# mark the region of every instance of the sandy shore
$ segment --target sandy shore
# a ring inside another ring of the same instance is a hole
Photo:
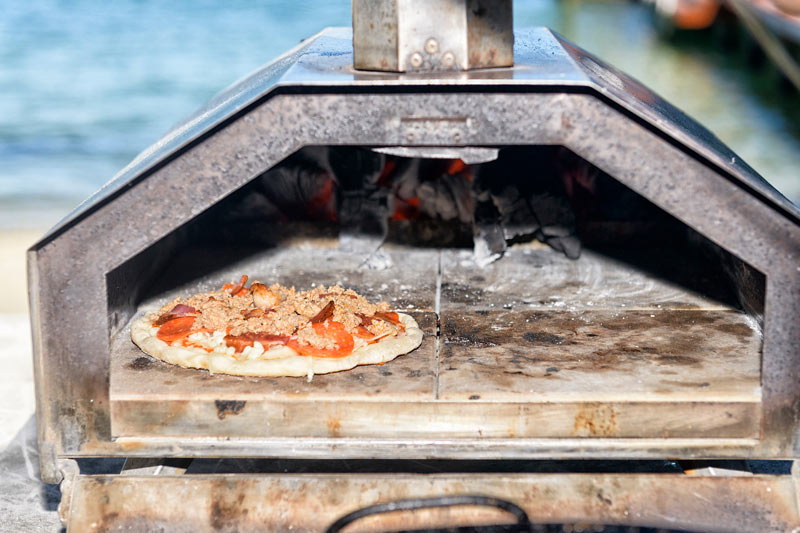
[[[26,314],[28,309],[27,298],[26,269],[26,250],[42,236],[46,230],[8,230],[2,229],[0,233],[0,278],[0,292],[3,296],[0,300],[0,314]]]
[[[4,368],[0,375],[0,450],[4,449],[35,411],[32,367],[32,358],[27,298],[26,265],[26,251],[46,230],[0,230],[0,294],[4,295],[0,299],[0,368]]]
[[[28,311],[26,272],[26,250],[44,234],[45,230],[4,230],[0,231],[0,310],[0,380],[0,479],[0,514],[4,520],[0,527],[1,531],[54,532],[62,529],[55,509],[60,496],[57,486],[43,485],[39,479],[38,457],[36,445],[36,428],[33,416],[35,409],[31,340]]]

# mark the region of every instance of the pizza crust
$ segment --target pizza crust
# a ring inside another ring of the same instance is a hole
[[[168,363],[188,368],[206,369],[211,373],[219,373],[243,376],[270,377],[306,376],[310,379],[315,374],[323,374],[347,370],[359,365],[384,363],[392,360],[398,356],[413,351],[421,344],[423,334],[416,321],[409,315],[398,313],[399,320],[406,329],[398,335],[382,339],[376,343],[358,348],[346,357],[337,358],[306,356],[301,356],[289,347],[283,345],[274,347],[264,354],[270,359],[261,358],[251,359],[244,358],[236,359],[227,353],[216,351],[208,352],[203,349],[189,346],[170,345],[156,337],[158,328],[154,327],[146,314],[131,324],[131,337],[134,343],[146,353]]]

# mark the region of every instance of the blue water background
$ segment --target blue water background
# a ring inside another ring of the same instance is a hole
[[[112,2],[36,0],[22,1],[0,0],[0,228],[50,226],[103,184],[138,153],[217,92],[324,27],[351,24],[350,2],[278,1],[241,2],[116,0]],[[780,109],[754,94],[746,72],[721,60],[720,51],[678,48],[656,36],[648,9],[643,5],[519,0],[515,4],[515,27],[547,25],[645,83],[708,127],[790,199],[800,204],[800,134]]]

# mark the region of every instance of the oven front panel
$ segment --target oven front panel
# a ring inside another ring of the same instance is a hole
[[[767,285],[778,283],[781,291],[767,291],[764,319],[766,337],[760,362],[753,354],[755,338],[738,318],[704,301],[690,310],[664,307],[658,286],[630,312],[635,332],[620,327],[615,309],[567,310],[547,306],[505,309],[508,293],[479,302],[464,301],[465,295],[492,292],[491,283],[469,279],[465,292],[457,289],[465,281],[455,258],[434,254],[427,259],[430,276],[412,279],[431,288],[422,299],[408,299],[432,334],[432,307],[439,268],[441,289],[439,359],[423,363],[436,381],[419,404],[423,416],[443,420],[464,410],[469,420],[488,419],[486,431],[512,454],[541,453],[638,456],[785,457],[794,454],[798,371],[796,341],[800,336],[798,279],[789,275],[800,240],[796,226],[776,212],[762,209],[745,190],[720,177],[716,171],[595,97],[587,94],[547,93],[507,94],[438,93],[434,94],[328,94],[276,96],[167,163],[55,239],[31,253],[31,295],[36,357],[38,416],[43,457],[94,455],[270,455],[285,444],[264,447],[259,440],[275,438],[264,428],[251,432],[246,421],[259,401],[276,421],[275,406],[304,412],[303,401],[288,393],[277,404],[265,387],[226,389],[223,396],[196,392],[179,400],[172,394],[179,386],[158,382],[165,404],[120,386],[130,374],[116,335],[136,313],[135,298],[119,300],[120,287],[108,285],[109,274],[304,145],[453,146],[453,126],[459,126],[458,144],[475,146],[562,145],[591,163],[721,247],[767,275]],[[536,390],[525,389],[513,366],[496,365],[495,340],[514,313],[539,312],[537,329],[514,331],[512,347],[534,355]],[[690,311],[706,318],[685,333],[700,340],[677,353],[668,343],[645,344],[637,335],[657,335],[671,318]],[[381,448],[375,454],[405,453],[414,440],[352,443],[327,442],[333,432],[325,423],[320,443],[307,441],[299,454],[338,449],[343,454]],[[417,450],[435,456],[482,453],[496,446],[464,423],[452,430],[469,441],[468,447],[439,447],[431,439]],[[579,348],[588,333],[636,348],[605,362],[596,354],[569,359],[562,350]],[[378,397],[360,390],[360,422],[339,422],[338,434],[364,435],[363,419]],[[543,284],[533,275],[505,292],[533,293],[545,286],[567,304],[571,288]],[[220,418],[215,400],[249,402],[239,415]],[[580,315],[588,320],[564,336],[552,328]],[[256,260],[248,274],[267,277],[272,267]],[[551,442],[531,442],[548,431],[531,420],[547,418]],[[330,401],[324,417],[336,429],[336,401]],[[168,416],[176,422],[154,430],[152,416]],[[242,438],[218,437],[234,426],[242,427]],[[119,408],[121,402],[144,402],[143,411]],[[662,301],[659,318],[650,316],[654,302]],[[718,347],[729,348],[730,357],[711,353]],[[320,379],[309,386],[321,390],[327,381]],[[393,387],[409,386],[391,375]],[[637,395],[637,387],[647,387],[646,399]],[[709,406],[729,420],[709,415]],[[185,428],[202,419],[212,424]],[[510,256],[499,263],[514,269]],[[646,357],[645,346],[661,357]],[[437,337],[429,335],[424,352]],[[588,303],[591,291],[578,300]],[[553,415],[542,414],[555,404]],[[631,365],[640,356],[644,364]]]

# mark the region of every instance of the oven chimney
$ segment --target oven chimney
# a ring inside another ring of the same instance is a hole
[[[513,66],[513,33],[512,0],[428,0],[421,2],[414,0],[352,0],[354,64],[356,69],[378,71],[403,72],[460,71],[482,68]]]

